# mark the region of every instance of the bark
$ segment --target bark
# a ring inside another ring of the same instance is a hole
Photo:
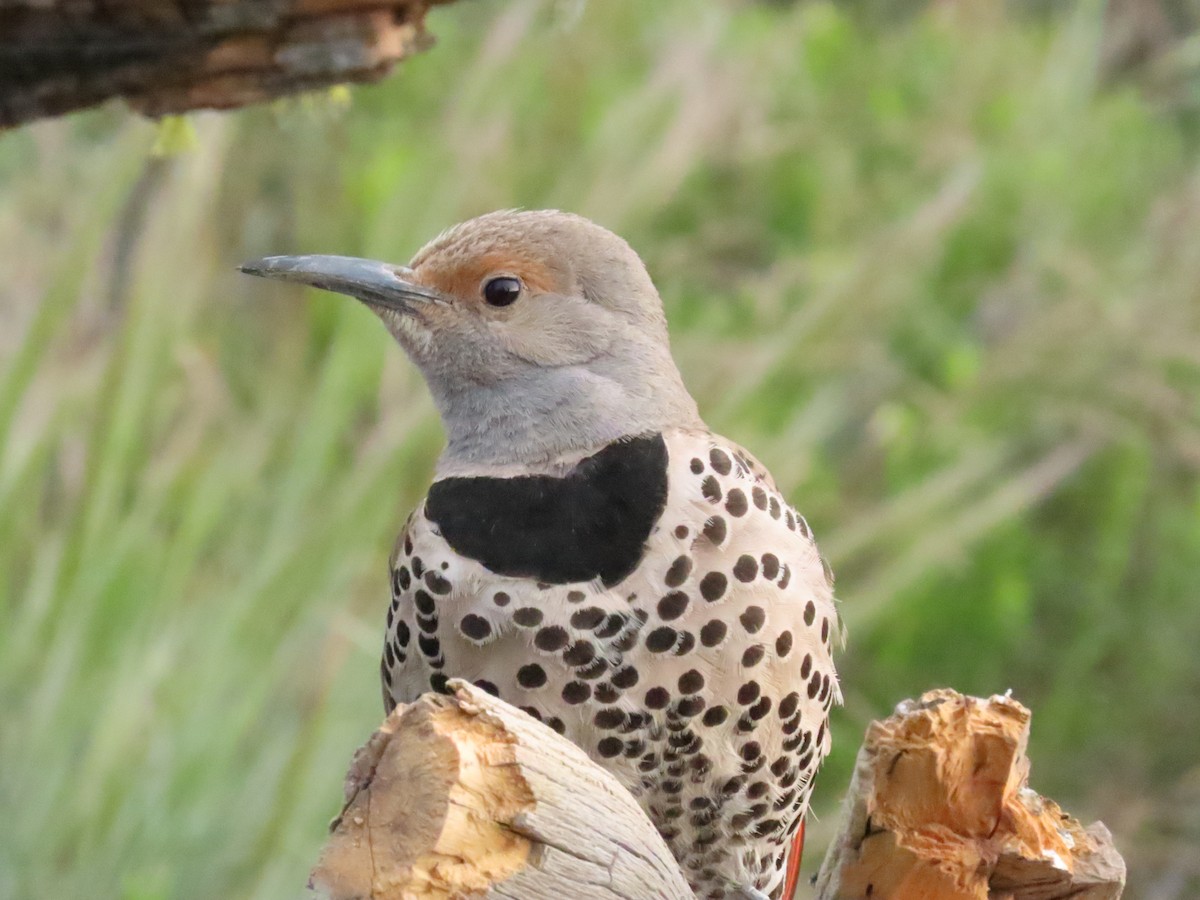
[[[383,77],[397,61],[429,45],[423,21],[430,6],[449,0],[0,0],[0,127],[58,115],[118,97],[151,116],[203,108],[228,108],[349,81],[371,81]]]

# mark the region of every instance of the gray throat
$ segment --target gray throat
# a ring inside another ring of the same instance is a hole
[[[618,382],[581,367],[541,370],[495,385],[474,384],[461,391],[433,391],[447,434],[447,445],[437,464],[438,477],[470,475],[508,475],[559,471],[620,438],[661,432],[673,428],[704,428],[695,404],[675,371],[671,377],[652,378],[635,394]]]

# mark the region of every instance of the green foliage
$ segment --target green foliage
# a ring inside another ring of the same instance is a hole
[[[825,840],[864,725],[900,699],[941,684],[984,695],[1010,688],[1034,709],[1034,782],[1075,810],[1104,816],[1129,854],[1136,885],[1179,883],[1179,898],[1196,893],[1200,873],[1179,862],[1200,837],[1195,746],[1200,729],[1200,406],[1200,257],[1193,249],[1200,211],[1196,156],[1185,127],[1126,87],[1094,84],[1099,15],[1087,5],[1032,19],[996,4],[945,4],[887,19],[840,5],[463,3],[434,12],[439,45],[380,87],[355,88],[349,109],[335,96],[222,116],[194,115],[194,146],[171,160],[151,157],[156,128],[113,109],[33,127],[0,140],[0,240],[9,261],[0,291],[0,638],[0,897],[294,897],[338,801],[340,772],[380,715],[376,673],[390,540],[428,481],[441,433],[419,379],[368,313],[348,301],[238,277],[236,262],[272,252],[340,252],[402,260],[445,225],[495,207],[560,205],[621,231],[643,252],[665,296],[679,360],[710,424],[755,450],[813,523],[836,572],[850,635],[833,760],[820,781],[812,844]]]

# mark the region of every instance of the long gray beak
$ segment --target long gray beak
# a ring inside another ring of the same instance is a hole
[[[440,293],[414,282],[412,270],[405,267],[359,258],[331,255],[269,256],[242,264],[238,269],[247,274],[296,282],[355,297],[369,305],[411,314],[418,303],[445,303]]]

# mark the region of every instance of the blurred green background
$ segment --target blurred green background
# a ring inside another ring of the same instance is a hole
[[[115,106],[0,137],[0,898],[269,898],[298,896],[339,797],[345,763],[382,715],[377,677],[391,540],[428,481],[442,435],[424,387],[371,314],[350,301],[237,276],[236,262],[270,252],[337,252],[403,261],[444,226],[492,208],[556,206],[588,215],[626,236],[643,254],[665,297],[679,362],[710,425],[754,449],[812,523],[835,569],[850,636],[833,758],[818,783],[806,871],[818,864],[866,722],[935,685],[983,695],[1010,689],[1034,710],[1032,784],[1082,817],[1103,817],[1129,859],[1132,898],[1200,897],[1200,168],[1195,41],[1182,36],[1166,70],[1114,63],[1103,5],[1007,6],[997,3],[490,2],[436,9],[429,22],[440,43],[381,85],[225,115],[194,115],[191,148],[165,159],[151,152],[163,131]]]

